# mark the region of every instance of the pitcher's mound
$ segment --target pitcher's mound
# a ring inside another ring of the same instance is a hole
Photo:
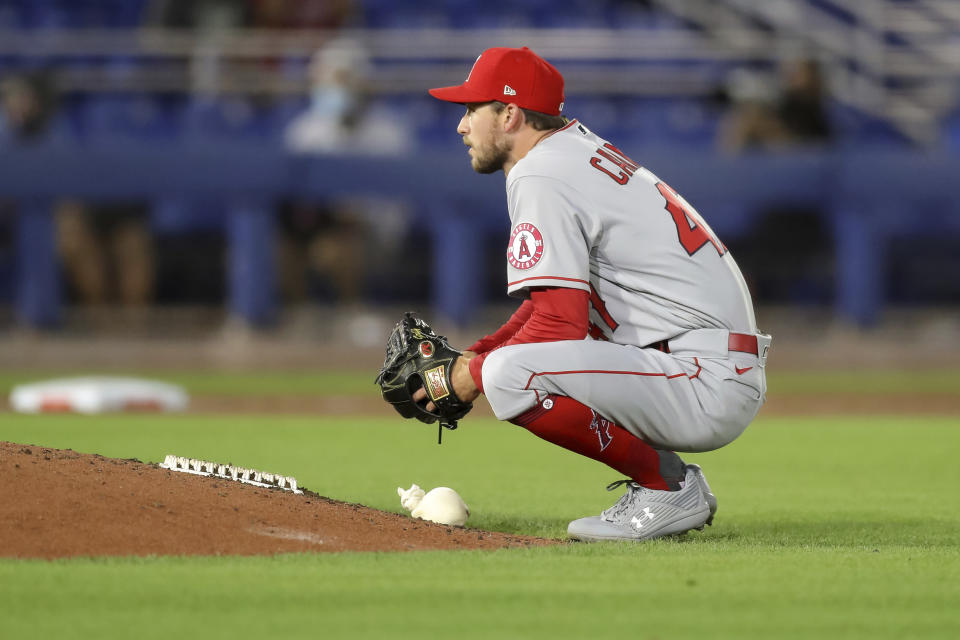
[[[250,555],[288,552],[387,551],[454,549],[485,549],[550,544],[558,541],[433,524],[400,515],[328,499],[306,491],[302,496],[276,489],[260,488],[232,481],[175,472],[135,460],[123,460],[37,446],[0,442],[0,483],[7,498],[0,500],[0,556],[27,558],[121,555]]]

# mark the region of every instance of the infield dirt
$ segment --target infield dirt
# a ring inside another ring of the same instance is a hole
[[[23,558],[134,555],[252,555],[291,552],[386,551],[462,549],[488,549],[554,544],[559,541],[434,524],[358,505],[335,501],[307,491],[302,495],[214,478],[175,472],[135,460],[123,460],[31,445],[0,442],[0,482],[8,499],[0,500],[0,556]]]

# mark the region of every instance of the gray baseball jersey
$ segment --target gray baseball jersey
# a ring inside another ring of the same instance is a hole
[[[512,231],[508,252],[508,293],[518,296],[528,287],[557,286],[579,288],[591,293],[592,334],[618,343],[645,346],[692,329],[715,328],[751,333],[757,332],[751,299],[738,267],[697,211],[663,182],[575,120],[566,127],[546,137],[510,170],[506,184]]]
[[[498,419],[511,419],[539,403],[549,411],[551,394],[570,396],[655,446],[680,451],[704,451],[721,447],[738,436],[763,404],[766,387],[764,367],[769,337],[758,334],[750,295],[735,261],[696,210],[668,185],[575,120],[542,140],[509,171],[506,184],[512,231],[507,251],[509,294],[522,297],[530,287],[573,287],[590,293],[590,340],[508,345],[490,353],[482,367],[484,391]],[[670,353],[645,347],[666,340]],[[753,353],[735,347],[742,339],[751,344]]]

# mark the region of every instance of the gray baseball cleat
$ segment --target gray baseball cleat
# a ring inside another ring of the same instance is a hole
[[[625,484],[628,490],[614,505],[599,516],[578,519],[568,524],[568,535],[572,538],[585,541],[622,540],[646,540],[664,536],[680,534],[693,529],[702,530],[705,525],[711,525],[717,508],[717,502],[699,466],[694,464],[687,464],[684,486],[681,490],[672,492],[647,489],[629,480],[617,481],[608,486],[608,491]]]

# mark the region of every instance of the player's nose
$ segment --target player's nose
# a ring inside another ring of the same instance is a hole
[[[466,135],[469,131],[467,124],[467,117],[465,114],[461,119],[459,123],[457,128],[457,132],[461,135]]]

